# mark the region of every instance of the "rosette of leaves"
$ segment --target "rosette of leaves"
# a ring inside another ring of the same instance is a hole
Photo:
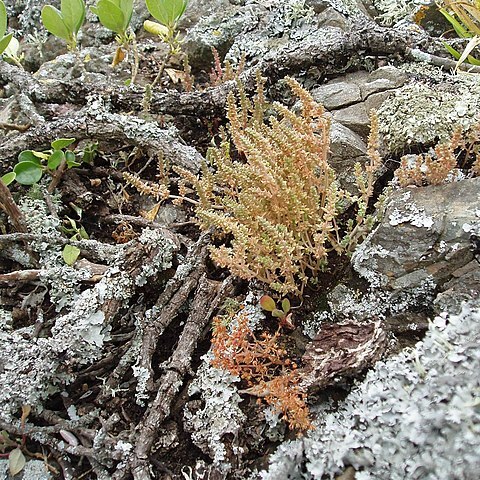
[[[7,16],[6,11],[5,4],[0,0],[0,56],[8,46],[12,38],[13,34],[11,33],[5,35],[7,27]]]
[[[470,39],[462,54],[457,50],[446,42],[443,42],[445,47],[452,56],[458,60],[458,65],[466,61],[473,65],[480,66],[480,60],[470,54],[480,43],[480,0],[445,0],[442,6],[439,10],[452,26],[456,34],[461,38]]]
[[[277,308],[276,302],[269,295],[265,295],[260,298],[260,305],[262,309],[271,312],[272,316],[279,319],[280,326],[285,327],[292,329],[295,328],[291,319],[292,313],[290,313],[291,306],[290,302],[286,297],[282,300],[280,308]]]
[[[124,60],[125,56],[124,48],[128,49],[130,44],[134,39],[134,33],[129,31],[129,27],[133,12],[133,0],[99,0],[96,6],[89,9],[98,17],[101,24],[106,28],[117,34],[117,40],[120,45],[117,49],[112,65],[115,66]]]
[[[47,30],[53,35],[66,41],[68,49],[72,50],[76,49],[77,41],[77,35],[85,19],[86,10],[84,0],[61,0],[61,7],[60,11],[51,5],[45,5],[42,10],[41,15],[42,22]]]

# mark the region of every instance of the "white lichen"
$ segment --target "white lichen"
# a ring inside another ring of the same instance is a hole
[[[386,146],[393,152],[401,152],[416,144],[433,145],[439,140],[445,142],[449,140],[456,127],[460,126],[463,130],[467,130],[478,121],[476,114],[480,108],[480,85],[475,79],[465,75],[446,75],[437,69],[433,69],[424,64],[416,64],[415,67],[404,66],[407,73],[415,73],[415,68],[424,75],[429,74],[437,80],[434,85],[428,85],[417,81],[409,84],[395,91],[389,98],[388,102],[384,102],[378,111],[380,128]]]
[[[478,408],[478,395],[480,383],[477,373],[480,366],[480,310],[478,305],[464,306],[461,314],[438,317],[423,340],[413,350],[404,352],[386,361],[377,364],[338,407],[334,412],[328,404],[319,405],[315,429],[302,439],[283,443],[271,458],[269,470],[261,474],[262,480],[275,480],[281,478],[296,480],[332,478],[340,474],[350,465],[356,469],[355,478],[363,480],[403,479],[442,480],[460,479],[473,480],[478,477],[480,458],[477,453],[480,446],[480,412]]]
[[[202,357],[203,362],[199,369],[195,378],[189,388],[189,395],[200,395],[203,405],[200,409],[192,413],[187,409],[184,414],[184,420],[185,428],[191,432],[192,441],[213,460],[213,464],[221,471],[226,474],[232,467],[227,460],[227,448],[224,442],[228,439],[229,448],[233,447],[236,451],[237,455],[241,456],[241,449],[238,445],[238,435],[246,418],[239,406],[241,399],[234,384],[239,379],[224,370],[211,367],[212,354],[210,353]]]

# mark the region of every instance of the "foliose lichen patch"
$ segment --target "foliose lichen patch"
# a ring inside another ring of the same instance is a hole
[[[416,479],[428,480],[477,479],[480,466],[480,458],[477,454],[480,443],[480,412],[478,408],[478,394],[480,383],[477,373],[480,366],[480,309],[478,303],[464,306],[460,315],[442,315],[434,320],[424,340],[418,343],[415,348],[376,365],[339,406],[336,411],[328,404],[319,405],[316,429],[302,439],[283,443],[271,458],[269,469],[259,475],[262,480],[288,478],[292,480],[332,478],[340,474],[350,465],[356,469],[355,478],[359,480],[378,480],[388,478],[393,480]]]
[[[430,76],[437,79],[439,83],[430,85],[417,81],[409,84],[397,90],[389,97],[388,101],[383,103],[378,112],[380,128],[385,144],[391,152],[403,152],[415,145],[431,145],[439,141],[448,141],[455,129],[459,126],[466,130],[478,121],[477,114],[480,108],[480,85],[476,79],[465,75],[445,75],[434,68],[430,68],[424,64],[417,64],[415,68]]]

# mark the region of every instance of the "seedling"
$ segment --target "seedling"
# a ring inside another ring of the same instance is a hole
[[[48,31],[55,36],[66,41],[68,50],[76,50],[77,44],[77,35],[85,19],[86,10],[85,5],[83,0],[61,0],[61,7],[60,11],[51,5],[45,5],[42,10],[41,15],[42,22]]]
[[[134,61],[132,67],[132,77],[130,83],[133,83],[137,74],[139,61],[136,46],[136,39],[135,34],[130,27],[130,23],[133,11],[133,0],[99,0],[96,7],[91,7],[91,11],[98,16],[100,22],[103,26],[117,34],[116,39],[119,44],[112,63],[112,67],[116,66],[124,60],[126,56],[126,52],[133,51]]]
[[[79,226],[75,220],[70,218],[66,216],[65,225],[61,227],[62,232],[70,236],[70,240],[75,241],[79,241],[83,239],[89,239],[89,236],[83,226]],[[62,252],[62,256],[66,264],[70,266],[74,264],[78,257],[80,253],[80,249],[74,245],[66,244]],[[81,208],[77,210],[77,212],[81,218]]]
[[[144,22],[144,27],[146,31],[159,36],[161,40],[169,46],[169,51],[161,65],[158,73],[152,84],[152,88],[159,82],[165,68],[166,64],[172,55],[180,53],[181,49],[181,40],[177,28],[177,23],[185,11],[188,4],[188,0],[146,0],[147,7],[150,13],[159,23],[153,22],[148,20]]]
[[[76,141],[74,138],[62,138],[56,140],[51,143],[51,149],[46,151],[40,152],[32,150],[23,150],[18,156],[18,163],[14,166],[13,171],[1,176],[2,180],[7,186],[15,181],[23,185],[32,185],[40,181],[44,173],[48,173],[54,176],[60,168],[71,168],[80,166],[82,162],[90,163],[97,149],[95,144],[88,145],[83,152],[78,152],[78,159],[75,152],[66,148]]]
[[[5,51],[11,40],[13,35],[12,33],[5,35],[7,27],[7,17],[6,10],[4,2],[0,0],[0,55]]]
[[[260,304],[261,308],[267,311],[271,312],[272,316],[278,318],[281,326],[286,327],[290,329],[295,329],[294,325],[291,319],[292,313],[289,313],[291,308],[290,301],[286,298],[282,300],[281,305],[281,309],[277,308],[277,306],[273,298],[267,295],[263,295],[260,300]]]

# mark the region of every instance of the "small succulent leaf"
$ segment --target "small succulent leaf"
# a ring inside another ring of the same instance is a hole
[[[65,24],[70,33],[76,34],[80,29],[84,21],[85,17],[85,5],[83,0],[61,0],[61,13],[63,17]]]
[[[1,39],[4,35],[6,31],[7,27],[7,17],[6,8],[4,2],[0,0],[0,37]]]
[[[145,30],[150,33],[164,37],[168,36],[169,32],[168,28],[166,26],[159,23],[147,20],[146,20],[143,25]]]
[[[98,145],[97,143],[90,143],[83,149],[82,156],[82,162],[87,163],[91,163],[93,160],[96,154]]]
[[[174,27],[175,24],[184,12],[187,5],[187,0],[146,0],[147,9],[154,18],[167,27]]]
[[[80,249],[78,247],[71,245],[67,244],[64,248],[62,254],[62,256],[66,264],[70,266],[74,264],[76,260],[77,260],[80,253]]]
[[[265,295],[260,298],[260,304],[261,308],[267,311],[271,312],[276,309],[276,305],[274,300],[269,296]]]
[[[15,179],[16,175],[16,173],[12,171],[6,174],[1,177],[2,182],[7,186],[11,184]]]
[[[66,161],[68,169],[69,168],[76,167],[81,165],[81,163],[77,161],[74,152],[70,151],[66,151],[65,154]]]
[[[41,13],[41,17],[43,25],[50,33],[59,38],[69,41],[71,38],[71,33],[65,23],[62,15],[60,11],[54,7],[50,5],[45,5],[42,9]]]
[[[52,147],[55,150],[60,150],[65,148],[74,143],[76,139],[74,138],[60,138],[50,143]]]
[[[6,50],[8,46],[11,42],[13,35],[13,33],[10,33],[4,37],[0,39],[0,54],[1,54]]]
[[[15,476],[17,474],[22,471],[25,465],[26,461],[25,457],[20,448],[16,448],[10,452],[9,457],[9,471],[11,476]]]
[[[78,231],[78,228],[75,220],[69,217],[67,217],[68,220],[72,228],[71,231],[75,231],[74,232]]]
[[[98,17],[103,26],[112,31],[118,34],[124,33],[124,14],[121,9],[110,0],[100,0],[97,4]]]
[[[38,159],[41,159],[37,161],[41,162],[39,161],[41,160],[46,160],[49,158],[51,151],[50,153],[44,152],[32,151],[33,155]]]
[[[50,170],[56,170],[61,163],[65,158],[65,155],[63,151],[59,150],[55,150],[50,156],[48,160],[47,165]]]
[[[290,310],[291,307],[290,302],[287,298],[286,298],[282,300],[282,309],[285,314],[287,314]]]
[[[31,406],[26,404],[25,404],[23,405],[22,406],[22,410],[21,421],[23,425],[24,423],[28,417],[31,411]]]
[[[274,309],[272,312],[272,316],[278,318],[283,318],[285,315],[286,314],[282,311],[278,309]]]
[[[23,162],[27,161],[38,164],[40,166],[41,162],[37,155],[33,151],[29,150],[26,150],[19,153],[18,158],[19,162]]]
[[[41,179],[43,172],[42,166],[32,162],[26,161],[24,162],[20,162],[15,165],[14,170],[16,175],[15,180],[19,183],[23,185],[32,185],[36,183]]]

